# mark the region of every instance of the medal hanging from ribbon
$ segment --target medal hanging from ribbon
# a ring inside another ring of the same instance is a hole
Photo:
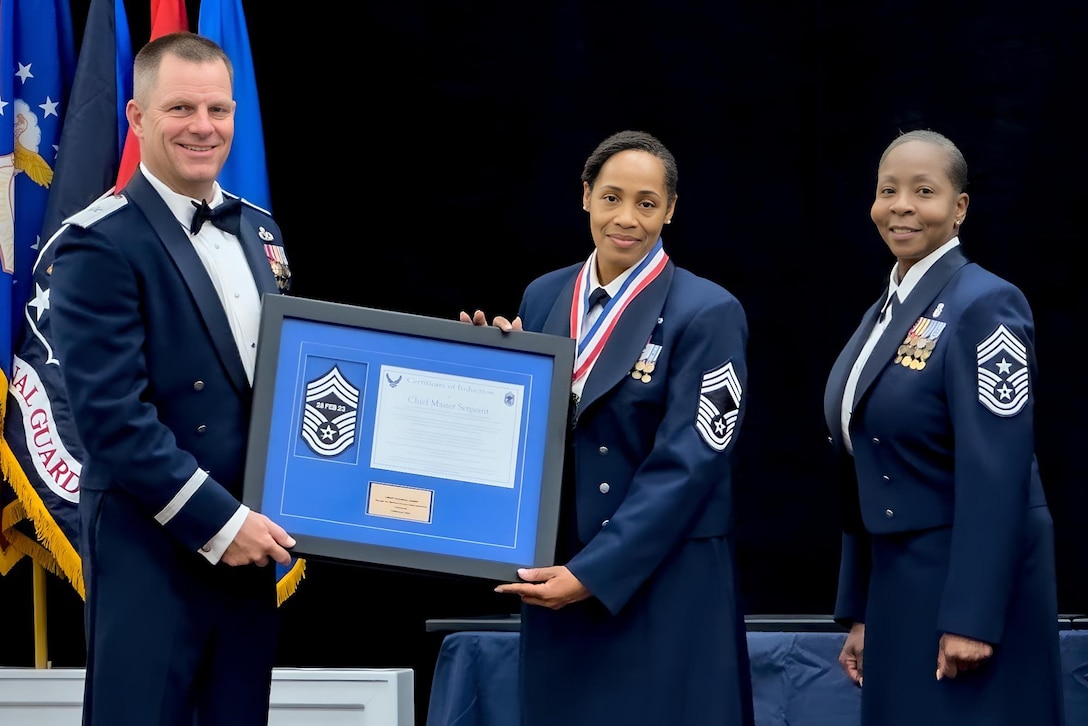
[[[652,375],[656,367],[656,361],[662,351],[662,346],[651,341],[646,344],[639,358],[630,373],[633,379],[639,380],[644,383],[649,383],[652,379]]]
[[[593,325],[585,330],[585,314],[588,309],[591,266],[595,261],[596,251],[592,254],[583,266],[576,281],[571,309],[570,328],[572,336],[577,342],[577,354],[571,381],[576,381],[588,375],[604,347],[625,307],[661,273],[669,259],[663,248],[663,243],[660,238],[656,244],[625,280],[617,294],[610,299]]]
[[[927,359],[931,356],[941,333],[946,328],[946,323],[923,317],[919,317],[897,350],[894,363],[907,367],[913,370],[921,370],[925,368]]]

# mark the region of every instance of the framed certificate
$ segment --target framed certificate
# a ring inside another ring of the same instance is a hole
[[[271,517],[298,541],[293,553],[301,557],[386,566],[503,581],[517,581],[516,568],[553,565],[574,353],[573,339],[522,331],[506,334],[494,327],[289,296],[269,295],[263,302],[245,480],[244,504]]]

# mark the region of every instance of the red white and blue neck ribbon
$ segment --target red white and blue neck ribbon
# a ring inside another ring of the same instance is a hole
[[[617,294],[609,300],[593,325],[586,329],[585,320],[589,305],[591,267],[595,258],[595,253],[584,263],[576,281],[571,309],[570,328],[572,337],[577,341],[577,354],[571,381],[576,381],[588,375],[627,305],[659,275],[669,259],[663,248],[663,241],[659,238],[655,245],[626,279]]]

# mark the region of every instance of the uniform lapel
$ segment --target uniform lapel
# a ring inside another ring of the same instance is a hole
[[[570,326],[571,307],[573,300],[575,284],[579,273],[575,272],[556,298],[555,302],[542,328],[543,333],[570,337],[572,333]]]
[[[674,266],[670,260],[658,276],[633,298],[619,318],[606,344],[586,380],[579,406],[583,410],[630,373],[632,368],[649,339],[660,316],[673,278]]]
[[[928,270],[908,297],[894,312],[890,324],[876,344],[860,375],[854,399],[854,410],[857,410],[857,404],[882,370],[893,360],[895,353],[919,317],[929,309],[937,296],[953,276],[967,261],[960,248],[956,247],[947,253]]]
[[[243,365],[225,312],[206,269],[186,233],[166,204],[142,174],[136,173],[124,189],[125,196],[140,209],[156,232],[189,289],[198,308],[221,361],[235,387],[242,393],[249,389],[248,379]],[[266,263],[266,270],[271,274],[270,269]]]
[[[240,218],[239,240],[256,284],[259,295],[279,292],[269,259],[265,249],[266,244],[271,245],[282,246],[282,240],[275,239],[269,230],[263,227],[258,228],[250,217],[248,209],[244,201]]]
[[[836,444],[840,443],[842,432],[840,421],[843,397],[850,372],[875,324],[879,309],[887,298],[887,287],[883,295],[870,307],[863,317],[860,324],[836,361],[829,375],[829,380],[834,382],[834,386],[829,386],[825,392],[824,409],[826,423]]]

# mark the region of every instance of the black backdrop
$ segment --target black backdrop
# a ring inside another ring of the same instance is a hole
[[[1078,104],[1088,60],[1088,6],[1077,0],[1042,3],[980,2],[752,3],[634,0],[618,4],[556,0],[546,3],[246,3],[265,131],[274,211],[283,229],[298,295],[448,318],[467,307],[512,314],[525,284],[540,272],[583,259],[591,249],[578,180],[584,158],[604,135],[627,127],[653,131],[673,149],[680,166],[679,204],[665,243],[673,260],[728,287],[744,302],[751,323],[749,411],[737,448],[737,536],[746,610],[750,613],[826,613],[832,609],[838,548],[836,489],[827,474],[821,403],[825,375],[863,310],[878,295],[892,261],[868,218],[876,161],[884,145],[900,130],[931,126],[956,140],[969,160],[972,203],[961,238],[969,256],[1022,287],[1035,308],[1040,376],[1036,389],[1037,451],[1057,529],[1060,609],[1068,613],[1088,612],[1088,489],[1080,446],[1088,439],[1083,378],[1085,302],[1073,289],[1087,237],[1080,220],[1087,155]],[[415,668],[418,722],[422,724],[440,635],[425,632],[426,619],[516,612],[516,604],[491,592],[487,582],[313,563],[297,593],[284,605],[280,665]],[[0,616],[9,629],[0,639],[0,665],[33,665],[30,568],[26,561],[0,582]],[[56,666],[83,665],[81,602],[66,583],[49,577],[49,654]],[[147,39],[147,3],[127,1],[135,47]],[[75,0],[72,10],[80,26],[88,0]],[[191,28],[200,3],[189,0]]]

